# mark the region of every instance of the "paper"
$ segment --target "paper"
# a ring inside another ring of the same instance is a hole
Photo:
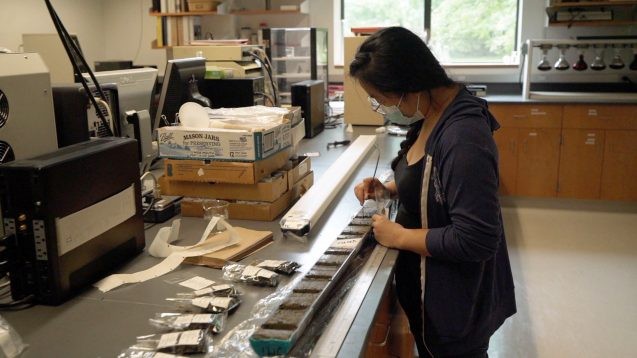
[[[330,247],[333,248],[353,249],[357,246],[361,239],[360,238],[356,238],[354,239],[342,239],[334,241]]]
[[[134,215],[136,209],[135,204],[134,187],[132,184],[130,187],[110,197],[67,216],[55,219],[58,253],[60,256],[93,239],[125,221]]]
[[[161,276],[174,270],[188,257],[194,257],[208,254],[236,244],[242,239],[235,229],[223,219],[218,217],[211,220],[203,235],[199,243],[193,246],[181,247],[168,244],[169,240],[175,240],[173,231],[166,236],[159,235],[155,238],[161,238],[160,244],[156,244],[158,249],[162,253],[172,251],[162,262],[148,269],[136,273],[128,274],[114,274],[94,284],[101,292],[107,292],[124,284],[137,283]],[[225,226],[227,230],[204,240],[217,223],[216,219]],[[173,224],[172,230],[180,224]]]
[[[172,245],[170,244],[178,239],[181,219],[175,219],[170,228],[161,228],[156,235],[147,252],[152,256],[161,258],[169,256],[172,253],[187,250],[197,245],[187,246],[182,246]],[[213,217],[209,222],[203,234],[198,243],[201,243],[206,240],[212,231],[223,219],[219,217]],[[232,227],[226,223],[226,228],[228,229]],[[235,231],[231,231],[238,235]]]
[[[192,278],[179,283],[179,285],[196,290],[200,290],[209,286],[213,285],[215,282],[199,276],[196,276]]]

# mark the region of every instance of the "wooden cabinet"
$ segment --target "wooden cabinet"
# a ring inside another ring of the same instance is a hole
[[[637,200],[637,182],[633,179],[637,174],[637,112],[637,106],[616,104],[573,104],[564,106],[562,156],[560,166],[560,176],[559,195],[566,197],[615,200]]]
[[[494,138],[499,151],[499,169],[500,191],[501,195],[515,195],[517,186],[518,147],[518,128],[514,128],[502,127],[494,133]]]
[[[560,129],[556,128],[540,128],[536,129],[520,129],[518,133],[518,139],[519,147],[516,191],[517,195],[528,196],[555,197],[557,193],[558,173],[560,142]]]
[[[626,200],[637,201],[637,130],[607,130],[604,148],[604,157],[602,169],[601,190],[601,198],[608,200]]]
[[[578,129],[565,128],[562,132],[562,146],[560,156],[560,161],[558,193],[559,197],[598,199],[600,198],[600,192],[602,172],[602,166],[604,154],[604,131],[600,130]]]
[[[562,109],[561,105],[493,104],[489,108],[502,127],[494,133],[494,137],[499,150],[500,194],[507,195],[538,196],[552,197],[556,195],[559,159],[560,136],[562,117]]]
[[[500,194],[513,195],[615,200],[637,200],[637,150],[637,105],[619,104],[565,104],[561,105],[511,104],[491,104],[490,109],[502,127],[493,135],[499,150]]]
[[[414,349],[414,340],[409,328],[408,320],[397,300],[392,286],[384,295],[377,312],[371,330],[367,339],[367,347],[364,354],[364,357],[374,358],[379,357],[394,357],[409,358],[413,357]]]

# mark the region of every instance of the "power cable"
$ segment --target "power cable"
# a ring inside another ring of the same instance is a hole
[[[105,128],[109,137],[114,135],[103,113],[98,109],[100,108],[92,92],[89,87],[87,82],[82,75],[78,65],[72,52],[73,50],[87,70],[87,72],[91,78],[100,96],[105,100],[106,97],[100,86],[81,53],[73,41],[71,40],[69,35],[49,0],[44,0],[54,25],[73,68],[74,72],[78,74],[78,78],[84,89],[89,99],[96,110],[96,112],[102,124]]]

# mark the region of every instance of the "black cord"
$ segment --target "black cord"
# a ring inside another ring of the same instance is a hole
[[[105,102],[107,99],[79,50],[70,37],[50,2],[50,0],[44,0],[54,25],[73,68],[86,92],[89,99],[96,110],[96,112],[102,124],[106,129],[108,136],[114,136],[113,132],[110,127],[96,100],[86,81],[82,75],[78,65],[76,62],[71,50],[75,51],[77,56],[87,68],[89,74],[93,80],[98,91]]]
[[[154,197],[153,196],[147,208],[144,210],[143,215],[144,217],[149,213],[156,201],[156,198]]]
[[[145,231],[155,226],[158,223],[152,223],[144,227],[144,229]]]
[[[527,56],[530,51],[527,47],[527,53],[522,56],[522,61],[520,65],[519,75],[518,82],[520,86],[520,88],[521,90],[523,86],[522,79],[522,74],[523,72],[526,59]],[[529,81],[531,80],[529,79],[528,79]]]
[[[572,27],[577,16],[581,14],[583,12],[580,10],[574,10],[572,9],[568,11],[571,12],[571,17],[568,21],[567,29],[569,29]]]
[[[263,98],[268,100],[271,104],[272,106],[276,106],[275,102],[274,101],[271,97],[271,96],[263,92],[254,92],[254,94],[262,96]]]
[[[270,82],[273,94],[275,105],[275,106],[279,106],[279,101],[277,92],[275,84],[273,78],[272,71],[271,67],[267,64],[267,61],[266,61],[261,58],[256,54],[251,52],[250,55],[260,62],[262,67],[266,70],[266,72],[268,75]]]
[[[15,311],[25,309],[31,307],[36,304],[35,303],[35,296],[33,295],[29,295],[20,300],[15,301],[7,303],[0,303],[0,310],[13,311]]]

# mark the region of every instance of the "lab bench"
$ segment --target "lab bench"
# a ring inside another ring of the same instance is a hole
[[[20,311],[3,311],[2,315],[20,335],[28,347],[21,357],[113,357],[135,343],[136,337],[157,332],[147,321],[158,312],[175,312],[175,305],[165,299],[189,290],[175,283],[196,276],[201,276],[217,282],[224,282],[221,270],[198,266],[182,264],[179,268],[165,275],[145,282],[122,286],[104,294],[92,286],[68,301],[58,306],[37,305]],[[273,231],[274,239],[272,243],[241,261],[248,264],[256,259],[275,259],[293,260],[303,265],[296,276],[304,274],[317,260],[360,208],[352,188],[364,177],[372,176],[378,155],[372,150],[340,191],[305,241],[283,238],[278,221],[264,222],[229,219],[232,225],[257,230]],[[375,317],[384,319],[387,301],[393,301],[388,294],[391,290],[393,269],[397,251],[389,250],[381,258],[380,264],[358,309],[353,322],[338,350],[337,357],[363,356],[374,338]],[[325,131],[315,138],[301,140],[297,154],[317,152],[321,155],[312,158],[312,167],[318,181],[325,170],[348,148],[344,146],[327,149],[327,143],[348,138],[343,126]],[[260,300],[294,280],[294,276],[282,277],[277,288],[249,286],[244,284],[235,284],[243,292],[241,305],[229,315],[224,331],[214,337],[214,342],[219,342],[235,327],[250,317],[253,306]],[[202,218],[182,217],[178,245],[193,245],[207,226]],[[380,135],[377,140],[380,151],[379,173],[387,169],[403,138]],[[149,256],[146,250],[132,260],[112,273],[132,273],[144,270],[161,261]],[[160,228],[170,225],[170,221],[156,225],[146,231],[146,249]],[[351,139],[362,134],[374,134],[374,127],[356,127]],[[374,342],[376,351],[381,346]]]

